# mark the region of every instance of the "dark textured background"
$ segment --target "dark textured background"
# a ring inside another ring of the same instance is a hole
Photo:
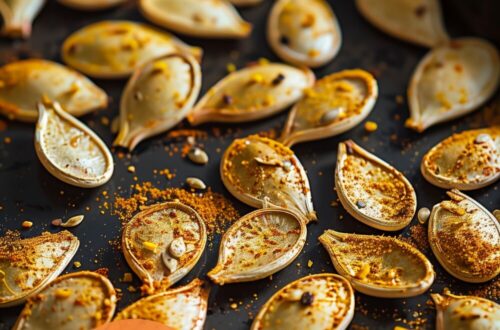
[[[482,109],[463,118],[431,128],[419,135],[402,126],[409,113],[406,105],[396,105],[396,95],[405,95],[406,86],[414,67],[427,50],[389,37],[368,24],[357,12],[352,1],[330,1],[339,20],[343,35],[343,45],[337,57],[327,66],[316,71],[318,77],[343,69],[359,67],[375,73],[379,82],[380,95],[375,108],[368,118],[379,123],[379,129],[368,136],[361,125],[340,136],[320,141],[297,145],[294,149],[308,172],[319,221],[308,226],[308,241],[302,253],[292,265],[268,279],[250,283],[212,287],[206,329],[247,329],[252,322],[249,312],[255,313],[275,291],[291,281],[311,273],[335,272],[326,253],[316,238],[327,228],[349,232],[378,234],[382,233],[360,223],[347,214],[342,207],[331,207],[329,203],[337,198],[333,188],[333,173],[338,142],[350,138],[403,171],[416,188],[419,207],[430,207],[445,198],[445,191],[425,182],[419,172],[419,163],[422,156],[430,147],[455,131],[483,126],[499,116],[499,108]],[[234,137],[274,128],[280,129],[286,117],[285,113],[259,122],[242,125],[205,125],[200,128],[209,132],[209,138],[203,142],[211,158],[207,166],[199,167],[182,158],[177,154],[170,158],[163,147],[175,145],[165,134],[141,143],[128,159],[115,159],[116,165],[113,179],[103,187],[87,190],[71,187],[55,179],[40,165],[33,148],[33,125],[8,122],[8,129],[0,132],[0,234],[9,229],[20,229],[21,221],[28,219],[34,222],[34,227],[21,233],[25,237],[35,236],[45,230],[54,231],[49,222],[55,218],[85,214],[86,220],[71,231],[80,238],[81,245],[74,259],[82,263],[81,270],[108,267],[113,284],[124,291],[118,310],[139,298],[139,294],[131,294],[126,289],[128,284],[118,281],[128,269],[121,254],[107,242],[119,238],[121,225],[115,216],[100,213],[95,199],[105,190],[112,196],[119,189],[127,194],[134,178],[126,169],[129,164],[136,165],[139,181],[151,180],[161,187],[182,186],[187,175],[201,177],[214,191],[222,193],[234,202],[243,214],[251,210],[231,197],[221,183],[218,173],[220,155],[216,149],[224,150]],[[0,41],[0,61],[4,63],[14,58],[39,57],[60,61],[59,49],[63,40],[72,32],[90,23],[106,19],[127,19],[144,21],[132,3],[108,11],[86,13],[68,9],[50,0],[35,22],[32,37],[26,41]],[[262,5],[242,10],[242,15],[256,26],[250,39],[238,41],[219,41],[182,38],[189,43],[203,47],[203,91],[225,75],[227,62],[234,62],[239,66],[262,57],[277,60],[265,42],[265,25],[271,1]],[[426,327],[433,328],[435,309],[426,305],[429,294],[410,299],[377,299],[356,293],[358,306],[352,324],[388,330],[403,320],[413,320],[417,313],[429,318]],[[113,97],[108,109],[82,118],[110,145],[113,139],[109,129],[100,123],[101,116],[112,118],[117,115],[120,95],[125,81],[94,80]],[[446,24],[451,36],[473,35],[486,24],[485,18],[477,16],[480,25],[465,24],[455,10],[445,3],[444,12]],[[466,293],[480,286],[463,284],[447,275],[432,255],[428,254],[438,274],[431,291],[440,293],[445,286],[458,293]],[[219,238],[205,252],[197,266],[178,284],[184,284],[196,277],[202,277],[215,265]],[[499,189],[493,185],[469,194],[491,210],[500,205]],[[0,310],[0,329],[10,329],[22,307]],[[176,169],[176,177],[170,181],[153,175],[153,169]],[[215,138],[211,132],[213,127],[220,127],[226,138]],[[235,311],[230,308],[231,299],[244,304]],[[312,269],[305,266],[309,259],[314,262]],[[12,137],[11,144],[4,143],[4,137]],[[240,55],[235,58],[230,56],[235,50]],[[397,134],[396,142],[388,137]],[[70,265],[66,272],[76,271]]]

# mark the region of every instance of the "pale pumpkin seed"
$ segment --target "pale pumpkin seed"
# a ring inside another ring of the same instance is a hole
[[[138,319],[149,320],[159,322],[174,329],[181,330],[202,330],[204,325],[207,313],[208,298],[210,290],[209,286],[203,281],[199,279],[195,279],[187,285],[172,289],[153,295],[145,297],[124,308],[115,318],[115,320],[134,319]]]
[[[271,47],[279,57],[288,62],[298,65],[302,65],[312,67],[318,67],[324,65],[329,62],[335,57],[339,50],[342,42],[341,31],[336,17],[326,0],[280,0],[275,2],[268,19],[267,34],[268,41]]]
[[[400,298],[417,296],[428,290],[434,281],[435,275],[432,264],[422,253],[407,243],[391,237],[342,233],[331,230],[327,230],[318,238],[330,255],[333,265],[339,274],[346,277],[357,291],[373,296],[384,298]]]
[[[186,179],[186,182],[189,186],[190,187],[194,189],[199,189],[201,190],[206,189],[206,184],[200,179],[192,177],[190,177]]]
[[[179,202],[168,202],[151,206],[135,215],[124,228],[122,236],[122,248],[126,261],[146,286],[149,294],[166,289],[184,277],[196,264],[201,256],[206,244],[207,236],[204,222],[195,210]],[[180,241],[181,237],[186,250],[179,259],[174,255],[180,255]],[[193,246],[188,251],[187,246]]]
[[[418,221],[422,224],[428,223],[427,222],[430,216],[431,211],[427,208],[425,207],[420,209],[419,210],[417,215]]]
[[[0,68],[0,113],[12,119],[30,122],[36,122],[38,116],[37,103],[43,100],[52,100],[60,103],[67,112],[74,116],[81,116],[93,111],[107,106],[108,98],[105,92],[81,74],[60,64],[46,60],[34,59],[29,59],[10,63]]]
[[[197,147],[193,147],[188,153],[188,158],[193,162],[197,164],[204,165],[208,163],[209,159],[208,154],[203,150]]]
[[[436,186],[447,189],[453,188],[464,190],[472,190],[481,188],[494,183],[500,178],[500,126],[494,126],[489,128],[469,130],[454,134],[439,143],[426,153],[421,162],[421,171],[425,179]]]
[[[112,156],[109,150],[102,140],[87,126],[63,110],[58,103],[51,103],[46,105],[38,103],[39,117],[35,133],[35,148],[37,156],[44,167],[55,177],[69,184],[84,188],[96,187],[104,184],[111,178],[114,166]]]
[[[303,95],[305,89],[312,86],[314,82],[314,74],[310,70],[303,68],[296,68],[288,65],[276,63],[261,63],[231,73],[214,85],[201,99],[195,106],[188,117],[189,122],[193,125],[197,125],[207,122],[244,122],[258,120],[275,114],[283,110],[299,100]],[[279,84],[276,84],[276,78],[283,76]]]
[[[432,49],[420,62],[413,73],[408,90],[408,99],[411,117],[406,121],[406,126],[420,132],[433,125],[454,119],[475,110],[494,94],[497,89],[500,79],[500,59],[496,47],[487,41],[479,38],[461,38]]]
[[[307,229],[302,219],[293,212],[278,208],[265,208],[247,214],[234,223],[225,233],[221,241],[217,265],[207,275],[216,283],[222,285],[228,283],[255,281],[269,276],[288,266],[300,253],[306,241]]]
[[[173,31],[184,34],[197,37],[232,38],[243,38],[248,36],[252,29],[251,24],[243,20],[231,3],[225,0],[140,0],[139,4],[142,12],[148,19],[157,24]]]
[[[160,56],[177,53],[188,53],[198,58],[201,56],[201,50],[187,45],[168,33],[152,28],[147,25],[128,21],[102,21],[87,26],[75,32],[64,41],[62,48],[62,59],[70,66],[90,76],[101,78],[124,78],[133,73],[134,69]]]
[[[390,0],[356,0],[357,7],[361,14],[372,24],[386,33],[394,37],[420,45],[433,48],[448,41],[449,37],[445,29],[443,22],[440,4],[439,0],[420,0],[412,1]]]
[[[138,143],[147,138],[164,132],[178,124],[190,111],[198,96],[201,85],[201,70],[199,64],[192,56],[185,54],[172,54],[157,58],[137,69],[128,82],[122,95],[120,106],[120,129],[114,144],[133,150]]]
[[[0,14],[3,20],[3,24],[1,29],[0,34],[13,38],[26,38],[30,37],[32,29],[32,23],[46,2],[43,0],[0,0]]]
[[[60,223],[60,225],[59,226],[67,228],[70,228],[78,226],[84,219],[84,215],[78,215],[73,217],[72,217],[65,222]]]
[[[3,288],[0,292],[0,308],[15,306],[24,302],[28,297],[33,296],[45,287],[63,271],[69,263],[75,254],[79,246],[79,239],[68,231],[62,231],[54,234],[44,233],[39,236],[23,239],[15,239],[4,237],[0,237],[0,255],[3,256],[0,260],[0,286]]]

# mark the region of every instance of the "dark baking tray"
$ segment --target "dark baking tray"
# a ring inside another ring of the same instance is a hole
[[[357,12],[352,1],[330,1],[340,22],[343,34],[343,45],[337,57],[328,65],[315,71],[318,77],[346,68],[361,68],[371,71],[377,76],[380,92],[376,106],[368,118],[379,123],[379,129],[368,136],[361,125],[340,136],[319,141],[297,145],[294,150],[307,170],[319,221],[308,226],[308,241],[303,251],[294,263],[269,279],[243,284],[226,285],[222,287],[212,285],[206,329],[248,329],[252,321],[252,316],[273,293],[286,284],[307,274],[334,271],[328,256],[316,238],[327,228],[343,231],[370,234],[381,233],[356,221],[340,206],[334,207],[329,205],[337,197],[333,187],[333,173],[338,142],[350,138],[403,171],[416,188],[419,207],[431,207],[445,197],[445,192],[424,181],[419,171],[420,158],[433,145],[456,131],[484,126],[498,120],[500,116],[498,102],[455,121],[430,128],[421,135],[404,128],[403,122],[408,116],[407,104],[398,105],[395,100],[397,95],[404,95],[412,71],[427,50],[389,37],[367,23]],[[49,225],[51,219],[84,213],[87,219],[72,232],[80,238],[81,245],[74,259],[82,263],[81,269],[109,268],[109,276],[114,285],[124,291],[119,304],[120,309],[139,298],[139,293],[132,294],[127,291],[128,284],[119,281],[125,271],[130,271],[121,254],[107,242],[120,236],[120,220],[108,213],[100,215],[96,198],[105,190],[112,195],[120,186],[125,193],[133,182],[133,175],[127,172],[127,165],[135,164],[139,181],[151,180],[161,187],[182,186],[186,176],[200,176],[214,191],[222,193],[233,202],[243,214],[252,210],[229,195],[221,183],[218,173],[220,154],[216,149],[224,150],[234,137],[271,129],[280,129],[286,117],[286,111],[278,116],[252,123],[237,125],[205,125],[200,128],[208,132],[209,138],[203,142],[211,158],[207,166],[201,167],[192,164],[177,154],[171,157],[163,150],[174,143],[164,134],[141,143],[128,160],[115,157],[116,167],[112,180],[103,187],[88,190],[71,187],[52,177],[39,163],[33,148],[34,125],[8,122],[8,128],[0,133],[0,234],[9,229],[19,229],[22,221],[28,218],[34,222],[33,228],[22,232],[24,238],[55,229]],[[72,32],[90,23],[106,19],[125,19],[144,21],[132,2],[108,11],[86,13],[68,9],[50,0],[35,22],[32,37],[26,41],[0,41],[0,60],[4,63],[14,58],[41,57],[60,61],[59,49],[63,40]],[[240,67],[261,57],[277,60],[265,41],[266,20],[272,1],[267,1],[262,5],[241,10],[242,15],[256,26],[249,40],[223,41],[182,38],[189,43],[203,47],[203,91],[226,74],[226,64],[233,61]],[[373,329],[391,329],[396,325],[404,325],[403,320],[414,320],[418,317],[429,319],[422,326],[433,329],[435,310],[427,304],[429,293],[410,299],[378,299],[356,293],[358,306],[352,324]],[[95,80],[113,98],[107,110],[83,117],[110,146],[113,137],[108,128],[99,123],[102,116],[112,118],[118,114],[119,99],[125,81]],[[466,284],[453,279],[440,266],[432,254],[427,253],[438,274],[431,292],[441,292],[445,286],[457,293],[467,293],[482,286]],[[216,261],[219,238],[215,238],[212,248],[206,250],[198,265],[178,284],[184,284],[196,277],[203,277]],[[470,35],[475,31],[456,16],[452,2],[446,2],[444,8],[446,24],[452,36]],[[496,184],[469,194],[491,210],[500,205],[500,195]],[[10,329],[22,307],[0,309],[0,329]],[[153,169],[176,169],[176,177],[170,181],[153,176]],[[244,303],[236,311],[229,307],[232,301]],[[214,137],[213,127],[219,128],[225,137]],[[6,136],[13,140],[10,144],[3,143]],[[399,234],[409,235],[408,227]],[[307,267],[308,260],[314,261],[312,267]],[[65,272],[76,271],[70,265]],[[140,285],[135,278],[134,286]]]

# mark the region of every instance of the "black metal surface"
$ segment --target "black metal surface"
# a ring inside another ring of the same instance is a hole
[[[308,241],[302,253],[292,265],[268,279],[250,283],[221,286],[212,285],[206,329],[246,329],[251,325],[252,316],[275,291],[291,281],[311,273],[334,272],[329,257],[316,238],[327,228],[349,232],[381,234],[350,217],[341,206],[331,208],[330,203],[337,198],[333,188],[333,173],[338,142],[351,138],[404,172],[416,188],[419,207],[431,207],[445,197],[445,192],[424,181],[418,170],[421,157],[431,146],[456,131],[486,125],[499,116],[499,111],[482,109],[461,119],[431,128],[421,135],[404,128],[403,124],[408,115],[407,105],[396,105],[396,95],[405,95],[407,83],[415,66],[427,50],[389,37],[368,24],[357,12],[352,1],[331,1],[342,28],[343,45],[336,59],[327,66],[315,71],[318,77],[346,68],[363,68],[375,73],[379,84],[380,94],[377,104],[368,119],[378,122],[379,129],[368,136],[361,125],[339,137],[298,145],[293,148],[308,172],[319,221],[308,226]],[[221,183],[218,173],[220,154],[235,137],[282,126],[286,117],[285,112],[273,118],[243,125],[203,125],[210,136],[204,143],[211,158],[209,164],[203,167],[193,165],[178,154],[171,157],[163,149],[173,144],[165,134],[141,143],[128,160],[115,157],[116,165],[112,180],[103,187],[87,190],[71,187],[52,177],[39,163],[33,148],[34,125],[8,122],[8,128],[0,133],[0,235],[8,229],[20,230],[22,221],[28,219],[34,222],[33,228],[21,231],[24,237],[34,236],[46,230],[55,231],[50,225],[50,219],[84,214],[86,219],[79,227],[70,230],[82,241],[74,260],[82,262],[82,269],[110,268],[109,276],[114,285],[124,291],[119,304],[119,310],[140,297],[127,291],[128,284],[119,281],[125,271],[130,271],[120,251],[107,242],[120,236],[121,222],[108,212],[101,214],[96,200],[105,191],[112,195],[119,190],[128,192],[134,176],[126,171],[128,165],[136,165],[138,181],[154,181],[159,187],[182,186],[186,176],[201,177],[215,192],[220,192],[233,201],[243,215],[251,209],[230,196]],[[3,63],[15,57],[37,56],[60,61],[59,49],[64,38],[77,29],[90,23],[105,19],[128,19],[144,21],[132,3],[108,11],[87,13],[69,10],[51,0],[35,22],[32,37],[27,41],[1,41],[0,59]],[[242,15],[256,26],[250,39],[238,41],[220,41],[183,38],[186,42],[204,47],[203,72],[203,91],[226,74],[226,63],[233,62],[240,67],[261,57],[277,60],[265,41],[265,24],[272,1],[262,5],[242,10]],[[389,329],[405,320],[414,320],[417,314],[429,319],[424,327],[433,328],[435,311],[427,305],[428,294],[410,299],[379,299],[357,294],[358,307],[352,324],[377,329]],[[108,109],[82,118],[110,145],[113,137],[108,128],[100,123],[101,116],[112,118],[118,114],[119,97],[126,81],[95,81],[113,97]],[[445,286],[458,293],[466,293],[479,287],[462,283],[447,275],[432,255],[427,253],[438,274],[431,291],[440,292]],[[205,252],[197,266],[178,284],[184,284],[196,277],[203,277],[215,265],[219,241],[218,237]],[[500,195],[496,185],[469,193],[490,210],[500,205]],[[452,36],[473,34],[453,18],[445,6],[444,10],[447,26]],[[0,310],[0,329],[10,329],[22,307]],[[153,174],[153,169],[176,169],[176,177],[170,181]],[[220,128],[227,135],[223,138],[214,137],[212,127]],[[236,311],[228,307],[233,301],[242,303]],[[12,138],[12,143],[5,143],[6,137]],[[307,267],[308,260],[313,261],[312,268]],[[76,271],[71,265],[65,272]],[[408,235],[409,227],[401,232]]]

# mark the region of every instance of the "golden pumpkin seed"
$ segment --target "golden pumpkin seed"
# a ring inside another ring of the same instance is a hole
[[[268,41],[271,47],[279,57],[288,62],[298,65],[302,65],[312,67],[318,67],[324,65],[329,62],[335,57],[339,50],[342,42],[341,32],[335,15],[327,2],[323,0],[280,0],[275,2],[268,19],[267,34]]]
[[[310,188],[308,179],[304,169],[293,151],[276,141],[254,135],[242,139],[236,139],[226,150],[221,160],[220,171],[222,181],[231,194],[243,202],[253,207],[260,208],[266,203],[272,206],[284,207],[295,211],[302,217],[306,223],[317,218],[313,208]],[[256,157],[260,158],[260,162],[256,161]],[[272,167],[266,164],[273,164]]]
[[[429,222],[429,242],[434,254],[442,266],[453,276],[463,281],[473,283],[480,283],[488,281],[500,274],[500,253],[498,247],[500,243],[500,225],[496,218],[475,200],[457,190],[453,190],[447,193],[451,199],[435,205],[432,210]]]
[[[299,100],[304,95],[304,89],[312,86],[314,82],[314,74],[310,70],[296,68],[288,65],[276,63],[261,63],[231,73],[220,81],[209,90],[195,106],[188,117],[189,122],[193,125],[197,125],[207,122],[243,122],[261,119],[277,113],[283,110]]]
[[[94,272],[84,271],[60,276],[53,281],[37,295],[30,298],[25,306],[12,330],[30,329],[45,330],[57,329],[62,330],[71,330],[75,329],[90,330],[110,321],[114,313],[117,299],[115,291],[111,283],[106,277]]]
[[[139,67],[155,58],[165,55],[177,53],[188,53],[198,58],[201,56],[201,49],[190,47],[166,32],[160,31],[146,25],[129,21],[102,21],[87,26],[75,32],[66,39],[62,47],[62,58],[68,65],[90,76],[101,78],[123,78],[131,75],[135,68]]]
[[[190,187],[194,189],[199,189],[201,190],[206,189],[206,184],[200,179],[192,177],[190,177],[186,179],[186,182],[189,186]]]
[[[394,231],[402,229],[410,223],[416,211],[416,195],[413,187],[403,174],[382,160],[358,146],[350,140],[339,144],[339,148],[335,173],[335,184],[339,199],[344,208],[355,218],[367,225],[381,230]]]
[[[473,296],[459,296],[446,292],[443,294],[430,294],[433,300],[437,310],[436,325],[436,330],[459,329],[497,329],[500,324],[500,305],[490,300]]]
[[[145,285],[146,291],[150,294],[156,291],[166,289],[181,279],[196,265],[205,247],[207,236],[204,222],[195,210],[179,202],[167,202],[169,203],[156,204],[136,214],[125,226],[122,237],[122,248],[127,262]],[[186,247],[181,257],[175,257],[180,254],[180,238]],[[187,246],[193,246],[189,250]]]
[[[0,0],[0,15],[2,16],[3,22],[0,34],[13,38],[26,38],[30,37],[32,28],[32,23],[46,2],[43,0]]]
[[[120,130],[114,144],[133,150],[139,142],[149,137],[165,132],[183,120],[197,99],[201,85],[201,72],[199,64],[191,55],[173,54],[157,58],[136,70],[127,84],[123,93],[120,106]]]
[[[283,287],[268,300],[258,313],[252,325],[251,330],[296,329],[333,329],[342,330],[347,328],[353,318],[355,301],[352,286],[340,275],[324,273],[303,277]]]
[[[389,0],[356,0],[357,7],[360,12],[370,23],[391,36],[420,45],[428,47],[435,47],[448,41],[449,37],[444,27],[439,0],[423,0],[411,1]]]
[[[225,0],[212,0],[208,1],[202,0],[170,0],[166,1],[160,0],[139,0],[140,8],[142,12],[148,19],[157,24],[173,31],[191,36],[202,37],[229,38],[243,38],[248,36],[251,32],[252,28],[251,24],[243,20],[231,3]]]
[[[45,233],[39,236],[24,239],[8,237],[0,237],[0,281],[0,302],[0,308],[15,306],[24,302],[28,297],[33,296],[40,291],[46,286],[64,270],[75,254],[79,246],[79,239],[66,230],[55,234]]]
[[[46,105],[39,103],[38,107],[39,113],[39,119],[36,127],[35,138],[35,149],[38,157],[43,166],[55,177],[69,184],[84,188],[96,187],[105,184],[112,176],[114,164],[112,156],[109,150],[102,140],[87,126],[63,110],[57,102]]]
[[[65,222],[59,224],[59,226],[67,228],[70,228],[78,226],[84,219],[84,215],[79,215],[72,217]]]
[[[489,128],[469,130],[454,134],[439,143],[426,153],[422,160],[421,167],[421,171],[425,179],[431,183],[439,187],[448,189],[453,188],[464,190],[471,190],[478,189],[496,182],[500,177],[500,126],[494,126]]]
[[[74,116],[80,116],[101,108],[106,108],[108,99],[106,93],[84,76],[73,70],[51,61],[35,59],[30,59],[10,63],[0,68],[0,113],[10,118],[30,122],[36,122],[38,115],[36,104],[44,99],[49,99],[60,103],[67,112]]]
[[[175,329],[182,330],[202,330],[205,322],[207,312],[208,298],[210,290],[206,282],[196,279],[187,285],[155,294],[141,299],[123,309],[115,318],[115,320],[134,319],[140,319],[156,321]]]
[[[279,208],[267,208],[254,211],[242,217],[227,230],[221,241],[219,252],[219,259],[215,267],[207,275],[216,283],[222,285],[228,283],[255,281],[269,276],[288,266],[300,253],[306,241],[307,229],[302,219],[293,212]]]
[[[355,70],[346,70],[329,75],[317,81],[311,89],[306,90],[305,95],[291,110],[280,139],[285,145],[290,146],[297,143],[335,136],[345,132],[357,125],[366,118],[374,107],[378,94],[378,87],[375,79],[370,73],[356,68]]]
[[[500,80],[500,61],[498,53],[494,45],[485,40],[474,38],[460,38],[433,49],[422,59],[413,73],[408,90],[408,99],[411,117],[406,121],[406,126],[420,132],[433,125],[454,119],[475,110],[489,98],[493,95],[497,88]]]
[[[368,295],[384,298],[400,298],[417,296],[428,290],[434,281],[435,275],[432,265],[422,253],[407,243],[391,237],[381,236],[349,234],[337,232],[332,230],[327,230],[318,238],[330,255],[333,264],[338,273],[347,278],[356,290]]]

